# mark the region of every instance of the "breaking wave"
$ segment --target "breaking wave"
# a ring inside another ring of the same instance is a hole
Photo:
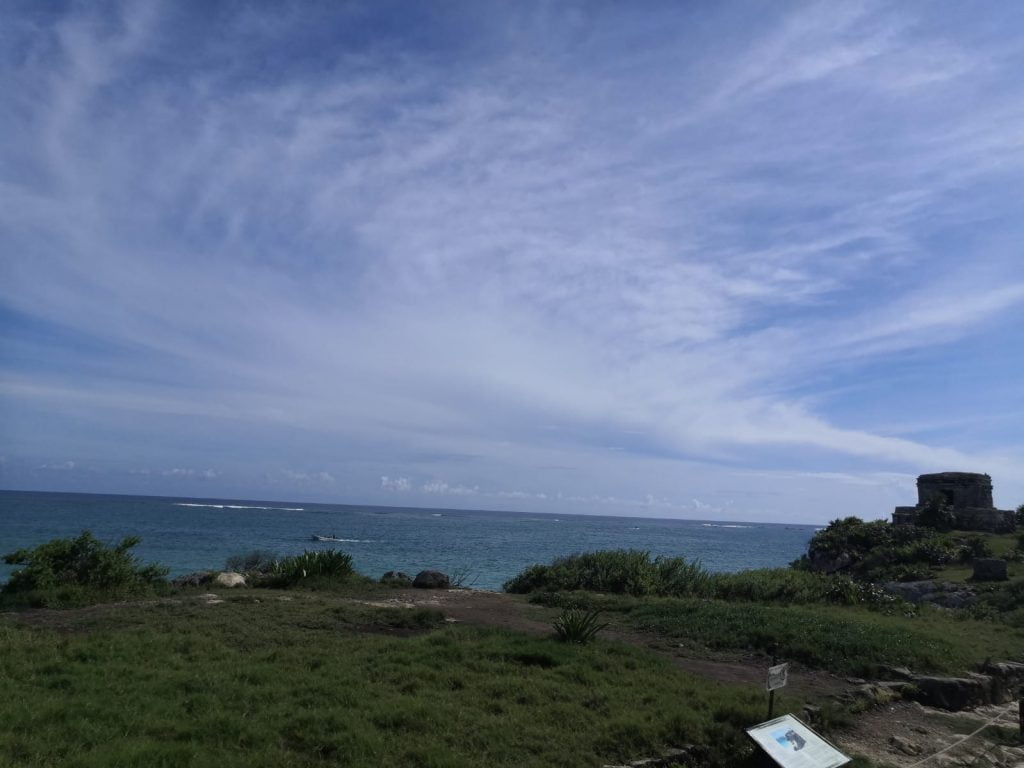
[[[212,508],[219,509],[249,509],[268,510],[291,511],[304,511],[304,508],[292,508],[278,507],[260,506],[242,505],[220,504],[183,503],[174,503],[175,506]]]

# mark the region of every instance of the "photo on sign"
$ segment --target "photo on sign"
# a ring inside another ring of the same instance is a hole
[[[779,744],[786,748],[791,748],[795,751],[802,749],[806,744],[806,740],[795,731],[791,729],[783,729],[772,732],[772,735]]]

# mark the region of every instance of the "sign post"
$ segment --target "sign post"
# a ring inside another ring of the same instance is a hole
[[[773,718],[775,690],[783,687],[787,684],[788,678],[788,663],[776,664],[776,660],[773,655],[772,664],[768,670],[766,688],[769,692],[769,697],[768,718],[769,720]]]

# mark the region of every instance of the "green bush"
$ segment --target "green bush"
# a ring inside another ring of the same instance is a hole
[[[327,549],[318,551],[306,551],[299,555],[286,557],[276,561],[268,575],[267,586],[287,587],[302,583],[347,581],[354,573],[351,556],[339,550]]]
[[[608,626],[607,622],[603,623],[599,621],[601,611],[595,610],[570,609],[563,612],[555,621],[552,626],[558,639],[563,642],[575,644],[585,644],[593,640],[597,633]]]
[[[269,550],[254,550],[246,553],[236,554],[226,559],[225,570],[243,573],[268,574],[272,572],[280,559],[277,553]]]
[[[876,581],[904,581],[928,579],[935,575],[934,570],[951,564],[968,562],[992,554],[989,540],[977,533],[940,532],[933,527],[890,524],[884,521],[865,522],[855,517],[834,521],[823,530],[816,533],[809,544],[808,553],[792,564],[794,569],[812,571],[822,569],[826,563],[836,563],[841,558],[847,562],[843,571],[861,580]]]
[[[115,546],[107,546],[86,530],[76,538],[51,540],[32,549],[21,549],[4,556],[4,563],[25,566],[14,573],[0,591],[5,603],[38,607],[65,607],[153,593],[166,585],[167,569],[156,565],[142,566],[129,551],[141,541],[138,537],[127,537]]]
[[[709,573],[697,562],[688,562],[681,558],[650,558],[647,552],[625,551],[600,551],[557,559],[551,565],[532,565],[504,585],[505,591],[519,593],[571,593],[579,605],[562,605],[566,607],[588,606],[584,595],[587,591],[642,597],[689,597],[762,603],[826,603],[904,608],[904,602],[870,583],[862,583],[843,575],[830,576],[792,569],[763,569],[721,574]]]
[[[504,584],[505,591],[515,593],[528,593],[538,591],[561,591],[582,590],[639,596],[701,593],[709,588],[711,576],[696,562],[688,562],[683,558],[656,557],[652,559],[648,551],[632,550],[607,550],[578,554],[557,559],[549,565],[533,565]]]

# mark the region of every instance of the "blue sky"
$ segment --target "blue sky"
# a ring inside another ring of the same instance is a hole
[[[821,523],[846,513],[876,518],[913,499],[916,474],[944,470],[987,471],[1002,507],[1024,503],[1024,6],[1017,4],[851,3],[12,3],[0,10],[0,62],[5,104],[0,125],[0,487]]]

